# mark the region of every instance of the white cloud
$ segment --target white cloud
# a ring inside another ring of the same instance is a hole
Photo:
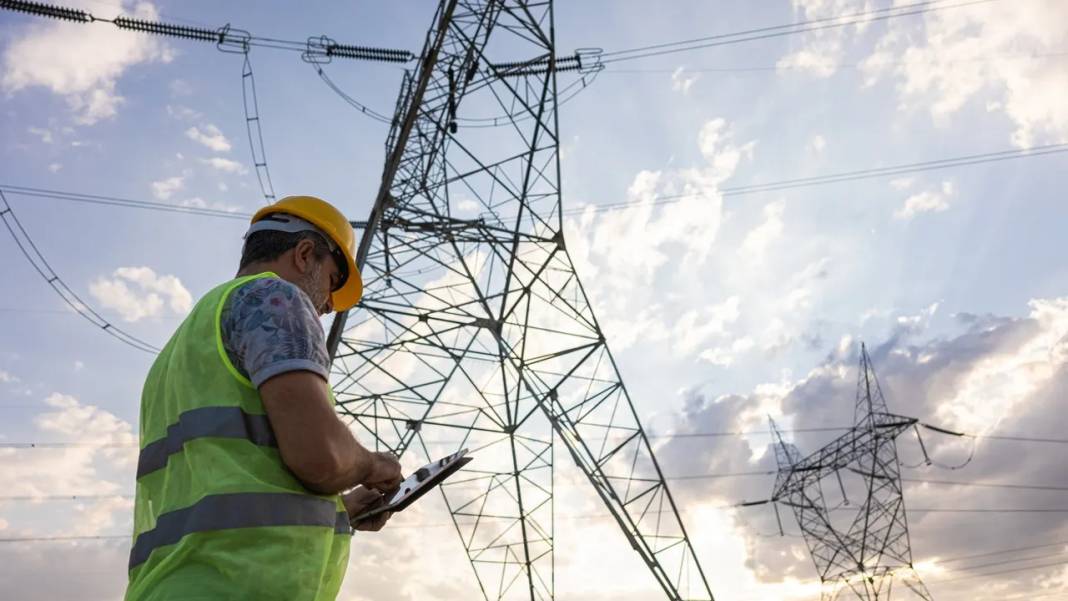
[[[208,159],[200,159],[201,162],[212,167],[213,168],[228,173],[233,173],[242,174],[247,173],[247,169],[239,162],[221,157],[212,157]]]
[[[161,200],[167,200],[176,192],[180,190],[184,187],[184,177],[180,176],[174,176],[163,180],[152,182],[151,186],[155,197]]]
[[[739,252],[751,258],[758,258],[762,257],[769,245],[781,236],[784,226],[782,218],[785,207],[784,201],[776,201],[765,206],[763,210],[764,221],[749,232],[744,239]]]
[[[916,179],[913,177],[905,177],[903,178],[896,178],[891,180],[890,183],[891,187],[896,190],[904,190],[909,188],[915,183]]]
[[[776,64],[779,71],[798,71],[807,72],[813,76],[825,78],[834,74],[845,53],[846,42],[852,33],[864,31],[869,26],[869,21],[862,21],[857,24],[847,27],[818,28],[803,35],[800,47],[783,56]],[[815,20],[833,18],[870,9],[866,0],[792,0],[792,4],[798,20]]]
[[[166,305],[176,315],[185,315],[192,308],[192,296],[175,275],[158,275],[149,267],[119,267],[110,278],[100,277],[90,284],[90,292],[102,306],[117,311],[125,321],[134,322],[144,318],[160,315]]]
[[[231,144],[219,129],[214,124],[206,124],[202,130],[195,126],[189,128],[185,133],[187,137],[203,145],[216,152],[228,152],[231,148]]]
[[[175,105],[167,104],[165,110],[170,117],[180,120],[189,121],[197,120],[202,118],[202,114],[186,106],[180,105]]]
[[[728,346],[722,346],[704,350],[699,355],[699,359],[721,367],[728,367],[732,365],[738,355],[751,349],[755,346],[755,342],[751,337],[745,336],[734,341]]]
[[[54,141],[54,137],[53,133],[50,129],[34,127],[28,127],[28,132],[39,137],[44,144],[52,144]]]
[[[692,86],[700,78],[699,74],[688,74],[681,65],[672,72],[671,78],[673,90],[684,94],[688,94]]]
[[[4,52],[0,85],[9,94],[38,85],[64,97],[77,123],[86,125],[115,116],[124,99],[117,90],[118,81],[126,70],[138,64],[170,61],[171,54],[160,38],[144,35],[117,35],[114,28],[90,26],[78,23],[36,21],[15,34]],[[124,6],[123,12],[132,17],[158,21],[158,14],[154,6],[146,1]]]
[[[20,379],[9,372],[4,370],[0,369],[0,383],[19,383]]]
[[[1031,334],[1020,343],[990,354],[973,364],[971,369],[958,380],[954,395],[942,399],[937,408],[937,416],[950,427],[970,432],[988,432],[998,426],[1001,421],[1013,416],[1019,405],[1026,403],[1033,394],[1065,367],[1068,357],[1068,297],[1062,298],[1033,300],[1029,303],[1030,311],[1029,319],[1035,326]]]
[[[821,134],[816,134],[811,139],[808,146],[810,153],[817,155],[819,155],[823,153],[826,147],[826,139]]]
[[[190,96],[193,92],[192,86],[186,81],[182,79],[175,79],[169,84],[169,88],[173,96]]]
[[[106,478],[104,472],[114,468],[126,472],[136,464],[137,438],[130,423],[97,406],[83,403],[72,395],[55,392],[43,399],[43,411],[33,418],[34,431],[26,434],[33,440],[58,438],[59,440],[87,444],[80,446],[38,450],[31,454],[20,455],[20,461],[5,461],[5,469],[0,471],[0,487],[8,494],[33,496],[62,494],[73,491],[83,495],[112,494],[124,488]],[[97,523],[83,523],[79,519],[72,534],[97,534],[102,526],[99,514]],[[129,502],[125,501],[122,508],[128,510]],[[85,511],[84,505],[77,513]]]
[[[48,164],[48,170],[52,173],[58,173],[62,168],[62,164],[55,162]]]
[[[195,197],[183,200],[178,203],[182,206],[201,208],[207,208],[220,210],[230,212],[236,212],[242,208],[236,205],[218,202],[208,202],[199,197]]]
[[[885,31],[876,41],[874,50],[860,63],[868,86],[887,79],[895,84],[901,108],[928,110],[936,123],[943,123],[972,101],[989,111],[1003,113],[1013,125],[1012,142],[1021,147],[1068,140],[1068,79],[1063,53],[1068,41],[1068,4],[1058,0],[1031,0],[1021,3],[991,2],[923,14],[922,19],[898,19],[886,22]],[[860,41],[867,28],[863,26],[821,30],[805,34],[799,48],[780,59],[779,67],[806,71],[822,78],[835,73],[849,44]],[[872,9],[869,0],[793,0],[800,18],[822,18]]]
[[[675,341],[674,348],[678,354],[687,354],[702,344],[711,337],[725,332],[727,326],[737,321],[740,315],[740,300],[738,296],[733,296],[721,303],[700,309],[687,311],[678,318],[672,331],[672,337]]]
[[[478,209],[479,203],[472,199],[468,198],[464,198],[458,201],[456,206],[458,211],[468,213],[472,212]]]
[[[894,218],[901,220],[908,220],[922,213],[937,212],[943,212],[950,208],[949,200],[955,193],[955,187],[951,181],[944,181],[938,191],[929,190],[917,193],[910,196],[906,199],[902,207],[894,212]]]
[[[743,160],[752,157],[755,142],[736,144],[726,120],[713,118],[702,125],[697,135],[697,144],[703,160],[697,166],[667,171],[641,171],[634,177],[625,198],[633,204],[628,210],[597,212],[589,205],[579,217],[565,220],[565,237],[568,242],[568,252],[584,282],[613,349],[618,351],[644,337],[662,338],[674,328],[663,322],[665,315],[681,315],[689,308],[656,292],[665,289],[678,290],[680,295],[699,293],[700,279],[693,276],[706,264],[722,223],[722,197],[718,188],[732,175]],[[667,204],[656,204],[659,197],[677,195],[677,201]]]
[[[1068,5],[1057,0],[1036,0],[1024,3],[987,3],[961,10],[932,12],[925,15],[923,35],[912,36],[895,29],[881,39],[877,50],[867,62],[867,71],[872,82],[883,77],[895,78],[901,100],[909,105],[928,106],[934,118],[945,119],[973,99],[979,99],[989,110],[1003,112],[1016,126],[1011,139],[1016,145],[1024,147],[1043,142],[1062,142],[1068,139],[1068,108],[1062,100],[1068,95],[1068,72],[1063,68],[1064,58],[1058,55],[1068,42]],[[904,59],[891,65],[889,58]]]
[[[899,332],[918,333],[926,330],[932,318],[940,306],[940,302],[934,302],[927,307],[916,314],[908,315],[901,315],[896,318],[896,326]]]

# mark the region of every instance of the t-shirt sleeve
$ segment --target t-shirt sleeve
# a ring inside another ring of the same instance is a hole
[[[233,365],[257,387],[272,377],[286,372],[304,370],[316,373],[328,380],[329,361],[323,328],[311,300],[299,287],[285,280],[274,278],[264,278],[250,281],[230,294],[221,316],[221,331],[224,347]]]

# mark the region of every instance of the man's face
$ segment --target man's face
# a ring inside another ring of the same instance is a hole
[[[320,315],[331,313],[333,309],[331,292],[339,285],[341,278],[341,272],[334,258],[330,254],[319,259],[313,258],[309,261],[310,266],[297,285],[309,296]]]

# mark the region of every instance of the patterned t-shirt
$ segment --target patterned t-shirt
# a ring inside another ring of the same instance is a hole
[[[292,371],[304,370],[316,373],[327,379],[330,361],[325,343],[325,335],[315,307],[306,293],[294,284],[280,278],[262,278],[248,282],[231,293],[224,306],[221,315],[221,330],[223,345],[232,364],[257,387],[273,376]]]

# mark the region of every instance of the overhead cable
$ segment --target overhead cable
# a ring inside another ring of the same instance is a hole
[[[794,35],[894,19],[1000,1],[996,0],[973,0],[951,3],[938,0],[884,8],[792,23],[649,45],[603,53],[603,63],[608,64],[707,48]]]
[[[0,442],[0,448],[44,449],[48,448],[130,446],[135,447],[137,443],[117,443],[110,441],[93,442],[89,441],[74,441],[44,442],[25,441],[21,442]],[[654,435],[648,435],[649,439],[682,439],[686,438],[747,436],[768,433],[763,431],[725,431],[721,432],[706,432]],[[997,440],[1003,440],[1023,442],[1068,444],[1068,439],[1059,439],[1035,437],[963,434],[963,436]],[[674,477],[685,479],[725,477],[775,474],[775,471],[760,471],[738,472],[722,474],[701,474]],[[843,430],[851,429],[848,427],[826,428],[804,428],[779,430],[783,433],[794,432],[809,432]],[[447,445],[456,444],[460,441],[434,440],[426,443],[436,445]],[[937,482],[930,480],[922,480],[926,482]]]
[[[991,63],[1058,58],[1068,57],[1068,51],[1042,52],[963,59],[913,60],[846,62],[807,63],[803,65],[781,64],[738,66],[707,66],[685,67],[684,71],[688,74],[701,73],[749,73],[764,72],[773,73],[785,71],[810,69],[814,67],[832,70],[878,68],[917,65],[944,65]],[[607,73],[624,75],[637,74],[668,74],[680,72],[678,67],[672,68],[655,68],[615,69],[606,70]]]
[[[44,536],[6,537],[0,538],[0,543],[49,542],[96,540],[107,540],[129,538],[129,535],[89,535],[85,536]],[[612,515],[590,514],[580,514],[578,515],[567,515],[557,516],[556,520],[567,521],[593,521],[614,519]],[[452,523],[439,522],[441,523],[425,523],[396,526],[390,528],[415,528],[419,529],[441,527],[454,527]],[[646,515],[653,515],[664,512],[659,511],[648,511]],[[725,508],[736,507],[741,504],[720,506],[719,508]],[[997,563],[1003,564],[1021,560],[1009,560]],[[909,512],[920,512],[933,510],[909,510]],[[962,571],[968,568],[958,568],[953,571]],[[945,511],[956,511],[951,508]],[[1067,509],[1057,511],[1068,512]]]
[[[1068,560],[1056,562],[1046,563],[1037,565],[1020,567],[1000,570],[985,572],[947,579],[932,580],[927,583],[931,584],[946,583],[979,578],[983,578],[992,576],[1031,570],[1062,566],[1068,564]],[[1034,598],[1032,596],[1027,598]]]
[[[248,213],[203,207],[175,205],[150,201],[138,200],[106,195],[98,195],[64,191],[33,187],[11,185],[0,183],[0,190],[15,195],[54,199],[72,202],[177,213],[244,220],[248,220],[252,215]]]
[[[988,163],[1068,152],[1068,142],[1018,149],[1014,149],[971,155],[844,172],[832,174],[721,188],[717,191],[724,197],[732,197],[758,193],[894,176],[957,167]],[[570,208],[561,212],[565,215],[580,214],[588,210],[599,212],[622,210],[677,203],[684,199],[706,196],[704,192],[696,192],[655,197],[651,200],[630,201]]]
[[[0,8],[32,15],[54,18],[83,23],[109,23],[120,29],[189,40],[215,43],[218,49],[225,52],[246,53],[251,46],[299,52],[305,60],[330,60],[334,58],[395,63],[405,63],[414,59],[415,55],[407,50],[380,48],[338,43],[324,36],[312,36],[303,41],[281,39],[256,36],[245,30],[234,28],[228,24],[214,29],[119,16],[112,19],[97,17],[86,11],[56,5],[18,0],[0,0]]]
[[[910,478],[901,478],[903,482],[932,484],[936,485],[957,486],[1008,489],[1056,491],[1068,491],[1068,486],[1034,485],[1022,484],[1002,483],[952,481]]]
[[[159,348],[119,328],[103,317],[86,303],[61,279],[41,253],[15,214],[2,190],[0,190],[0,216],[19,249],[34,269],[72,309],[91,323],[116,339],[138,350],[148,353],[155,354],[159,352]]]
[[[724,188],[718,190],[725,198],[769,191],[773,191],[900,175],[942,169],[1068,152],[1068,144],[1053,144],[1029,148],[1008,150],[877,168],[873,168],[804,178],[799,178]],[[246,220],[251,217],[251,213],[187,206],[183,206],[104,195],[95,195],[0,183],[0,189],[12,194],[40,197],[75,202],[162,211],[223,218]],[[704,196],[706,193],[687,193],[655,197],[648,201],[626,201],[608,204],[582,206],[565,209],[562,213],[566,215],[581,214],[588,210],[595,212],[626,210],[647,206],[656,206],[677,203],[684,199]],[[698,433],[683,435],[690,437],[735,435],[732,433],[705,434]],[[1049,439],[1048,442],[1065,443],[1068,439]],[[982,438],[1000,438],[983,434]],[[1032,442],[1044,442],[1040,440],[1026,439]],[[754,432],[751,434],[767,434],[767,432]],[[1012,437],[999,437],[1011,441]]]

